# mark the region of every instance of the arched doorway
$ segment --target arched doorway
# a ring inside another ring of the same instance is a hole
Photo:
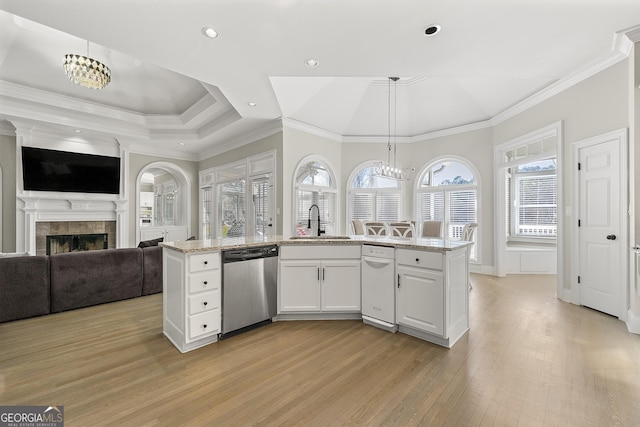
[[[190,234],[190,219],[191,215],[190,208],[191,202],[190,198],[191,186],[189,178],[181,168],[169,162],[154,162],[144,167],[139,173],[136,180],[136,236],[138,241],[162,238],[166,241],[173,241],[186,240]]]

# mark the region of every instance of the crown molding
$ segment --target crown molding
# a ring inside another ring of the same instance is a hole
[[[344,142],[345,137],[339,134],[329,131],[323,129],[316,126],[301,122],[291,118],[282,118],[282,126],[288,128],[302,131],[306,133],[324,138],[338,142]]]
[[[518,103],[493,117],[490,121],[492,126],[497,125],[537,105],[608,68],[621,61],[625,60],[629,55],[633,46],[631,37],[640,38],[640,26],[631,29],[616,33],[613,38],[611,51],[598,59],[578,69],[572,73],[545,88],[528,98]]]
[[[254,130],[231,140],[227,141],[199,154],[196,158],[201,161],[257,141],[264,138],[271,136],[283,131],[283,123],[280,119],[267,121],[265,124]]]

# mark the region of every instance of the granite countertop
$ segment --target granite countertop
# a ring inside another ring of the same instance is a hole
[[[473,244],[474,242],[428,238],[418,238],[363,236],[343,236],[299,237],[290,238],[281,236],[273,236],[265,238],[244,237],[198,240],[167,242],[159,243],[162,247],[184,253],[202,252],[237,249],[275,244],[280,245],[323,245],[327,244],[336,245],[357,245],[368,244],[407,249],[415,249],[441,252],[457,250]]]

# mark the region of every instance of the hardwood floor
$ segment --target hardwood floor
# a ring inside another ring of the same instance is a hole
[[[513,426],[517,425],[640,426],[640,336],[629,334],[623,322],[592,310],[558,301],[555,296],[555,276],[511,276],[503,279],[474,275],[470,298],[471,330],[450,350],[404,335],[388,333],[355,321],[278,322],[183,355],[161,334],[161,294],[0,325],[0,405],[64,405],[66,426],[178,426],[300,425],[305,426],[363,425],[392,425]]]

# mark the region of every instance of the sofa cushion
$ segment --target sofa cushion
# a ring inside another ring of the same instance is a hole
[[[50,256],[51,292],[51,312],[57,312],[109,302],[141,296],[142,288],[142,250],[138,248],[123,248],[55,254]]]
[[[155,246],[158,246],[159,243],[164,241],[162,237],[161,238],[153,239],[149,240],[141,241],[138,246],[140,248]]]
[[[21,257],[9,257],[0,259],[0,322],[3,322],[46,314],[50,313],[49,268],[49,256],[23,256]]]
[[[158,293],[163,291],[163,248],[159,246],[143,247],[142,249],[143,257],[143,274],[142,295],[148,295]]]

